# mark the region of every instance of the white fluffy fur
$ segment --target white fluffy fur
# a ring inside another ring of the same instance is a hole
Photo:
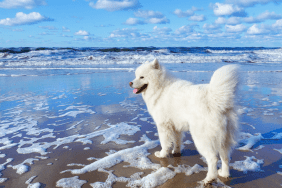
[[[135,73],[137,77],[129,84],[134,88],[141,88],[144,84],[148,84],[147,88],[141,92],[149,112],[152,116],[157,126],[162,150],[155,152],[155,156],[162,158],[167,157],[173,147],[172,153],[180,153],[181,148],[182,136],[182,131],[190,131],[196,147],[199,153],[206,158],[208,166],[208,172],[206,178],[202,181],[206,184],[216,179],[218,175],[227,178],[230,176],[229,171],[229,160],[231,151],[236,144],[236,138],[238,127],[237,120],[237,116],[234,110],[234,100],[236,88],[238,82],[237,65],[231,65],[224,66],[215,71],[211,79],[210,84],[205,84],[195,85],[187,81],[178,79],[169,74],[155,59],[153,62],[147,62],[138,67]],[[222,168],[217,171],[218,154],[222,162]]]

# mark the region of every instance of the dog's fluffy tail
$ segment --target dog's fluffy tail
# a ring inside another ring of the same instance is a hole
[[[209,107],[212,113],[221,114],[226,114],[226,119],[219,120],[221,126],[217,127],[222,131],[218,131],[218,140],[223,148],[225,150],[230,152],[237,143],[237,139],[239,126],[237,119],[238,119],[236,112],[234,108],[234,100],[239,82],[238,65],[228,65],[222,67],[215,71],[211,79],[208,89],[208,99]]]
[[[221,113],[227,112],[228,110],[233,108],[234,104],[234,100],[236,92],[236,89],[238,85],[239,81],[238,68],[240,67],[237,65],[227,65],[222,67],[215,71],[212,77],[209,85],[208,94],[208,98],[211,110]]]

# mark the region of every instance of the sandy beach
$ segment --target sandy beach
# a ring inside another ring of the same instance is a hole
[[[0,103],[1,112],[0,141],[1,187],[117,187],[157,187],[164,188],[201,187],[200,181],[204,178],[207,172],[207,165],[198,153],[188,132],[184,139],[182,156],[171,156],[166,159],[158,159],[152,154],[160,148],[156,127],[146,108],[141,96],[133,94],[128,84],[134,77],[134,72],[111,71],[98,73],[61,75],[36,76],[0,77],[1,90]],[[239,145],[232,154],[231,165],[231,176],[230,180],[220,178],[209,187],[228,187],[241,188],[260,187],[264,188],[281,186],[282,164],[282,97],[281,72],[256,72],[246,71],[241,68],[242,83],[239,89],[237,101],[242,135]],[[205,72],[173,72],[176,76],[197,83],[208,83],[213,71]]]

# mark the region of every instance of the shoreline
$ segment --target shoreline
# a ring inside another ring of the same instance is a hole
[[[5,92],[1,97],[5,96],[6,101],[2,101],[1,123],[1,146],[0,155],[4,154],[0,161],[3,167],[1,178],[8,178],[0,186],[9,187],[27,187],[26,181],[35,176],[29,184],[39,183],[44,187],[55,187],[58,182],[64,178],[73,178],[67,180],[83,187],[89,187],[96,182],[101,182],[101,186],[109,178],[109,174],[116,176],[118,181],[110,180],[112,187],[123,187],[129,183],[138,185],[139,180],[155,180],[162,171],[172,175],[162,181],[156,183],[157,187],[195,187],[206,175],[205,167],[207,166],[198,153],[193,143],[187,142],[184,146],[182,156],[171,156],[166,159],[158,159],[152,154],[161,148],[158,142],[157,131],[152,119],[148,113],[141,96],[133,94],[127,83],[134,77],[133,73],[116,72],[114,73],[84,74],[78,75],[59,75],[51,78],[47,77],[34,80],[24,77],[20,78],[21,82],[11,87],[11,92]],[[281,126],[282,114],[282,95],[278,81],[281,76],[277,73],[276,78],[266,72],[263,77],[256,74],[249,73],[243,81],[243,85],[239,88],[238,109],[240,114],[241,132],[245,133],[245,141],[239,146],[244,146],[256,137],[259,132],[263,137],[252,145],[247,151],[234,150],[231,161],[231,180],[226,181],[219,179],[226,185],[232,187],[278,187],[282,184],[281,177],[277,172],[282,170],[282,155],[278,150],[282,148],[282,139],[271,139],[282,132]],[[193,73],[177,73],[179,77],[191,80],[197,83],[208,82],[212,73]],[[106,160],[98,169],[78,174],[69,173],[75,169],[80,172],[85,167],[90,165],[95,166],[99,160]],[[27,171],[19,175],[15,166],[23,164],[22,170],[27,167]],[[248,169],[246,165],[240,166],[244,161],[257,167]],[[193,142],[190,135],[186,134],[184,141],[188,140]],[[224,185],[219,183],[212,186],[220,187]],[[189,169],[192,175],[184,175]],[[27,158],[33,162],[23,163]],[[270,79],[275,81],[270,84],[266,82]],[[14,160],[5,164],[10,157]],[[139,158],[134,155],[139,153]],[[140,146],[144,149],[135,148]]]

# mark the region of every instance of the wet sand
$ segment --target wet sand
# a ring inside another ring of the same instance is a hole
[[[40,182],[41,187],[56,187],[56,182],[63,178],[70,178],[76,176],[81,180],[87,181],[82,187],[91,187],[90,184],[96,182],[106,182],[109,174],[98,170],[75,175],[70,172],[60,173],[66,170],[83,168],[77,164],[88,165],[97,160],[86,160],[90,157],[101,159],[105,158],[110,150],[120,151],[142,145],[145,142],[139,142],[144,133],[150,140],[158,140],[156,127],[147,111],[141,95],[134,95],[128,86],[128,82],[134,77],[134,73],[120,72],[116,73],[104,73],[84,75],[65,75],[40,77],[36,80],[25,77],[21,78],[12,78],[11,83],[16,83],[11,88],[10,92],[1,93],[1,126],[8,122],[12,123],[7,128],[2,130],[7,132],[0,139],[7,137],[13,143],[19,143],[23,140],[31,140],[35,138],[41,138],[33,142],[43,144],[53,142],[60,138],[65,138],[76,134],[85,135],[97,131],[107,130],[109,126],[125,122],[130,125],[140,127],[139,131],[131,135],[120,134],[118,140],[134,141],[134,143],[118,144],[112,141],[105,144],[101,144],[105,139],[103,135],[90,138],[92,142],[84,145],[80,142],[76,142],[78,137],[73,140],[59,146],[55,149],[55,145],[51,146],[46,149],[47,154],[43,155],[37,152],[32,152],[25,154],[18,154],[19,144],[9,149],[1,149],[1,154],[7,155],[0,159],[0,164],[4,164],[8,158],[13,158],[13,161],[3,166],[1,178],[8,178],[0,187],[27,187],[26,181],[33,176],[37,176],[31,183]],[[248,171],[244,172],[231,168],[231,180],[219,178],[225,185],[236,188],[265,187],[280,187],[282,183],[281,176],[276,171],[282,171],[282,154],[275,150],[282,148],[282,139],[275,140],[270,139],[275,133],[282,133],[282,88],[278,81],[269,85],[269,80],[280,80],[281,74],[275,75],[264,73],[264,77],[254,74],[246,74],[238,93],[238,110],[246,107],[253,110],[243,112],[240,117],[241,131],[252,134],[261,133],[265,139],[260,140],[248,151],[233,150],[231,162],[246,160],[245,156],[253,156],[257,159],[264,159],[260,167],[261,171],[257,172]],[[198,164],[207,168],[206,163],[202,160],[193,143],[184,145],[184,149],[181,156],[174,156],[164,159],[156,158],[153,153],[161,149],[160,145],[148,150],[148,158],[151,162],[173,170],[170,165],[175,167],[185,164],[191,166]],[[163,188],[174,187],[197,187],[207,172],[203,171],[188,176],[183,173],[178,173],[173,177],[157,187]],[[151,169],[141,169],[133,167],[123,167],[129,162],[121,162],[103,170],[111,171],[117,177],[129,177],[138,172],[144,172],[140,177],[145,177],[155,171]],[[196,83],[208,82],[212,73],[175,73]],[[37,123],[33,128],[37,130],[39,134],[30,134],[28,126],[31,122],[24,124],[22,129],[12,130],[13,126],[18,128],[17,121],[23,121],[31,116]],[[33,164],[26,163],[28,171],[20,175],[8,165],[17,165],[30,158],[36,159]],[[128,182],[118,182],[113,182],[112,187],[126,187]],[[68,112],[72,112],[73,108],[77,108],[77,116],[61,116]],[[193,141],[187,133],[184,141],[188,140]],[[42,138],[51,132],[53,137]],[[25,148],[33,144],[27,144],[20,147]],[[0,147],[7,145],[7,143],[2,143]],[[78,113],[83,109],[85,113]],[[215,185],[209,187],[221,187]],[[17,138],[13,136],[20,134]],[[69,129],[72,125],[75,128]],[[74,166],[67,166],[74,163]],[[22,84],[17,84],[20,80]],[[258,149],[263,145],[263,149]],[[49,157],[44,159],[39,157]]]

